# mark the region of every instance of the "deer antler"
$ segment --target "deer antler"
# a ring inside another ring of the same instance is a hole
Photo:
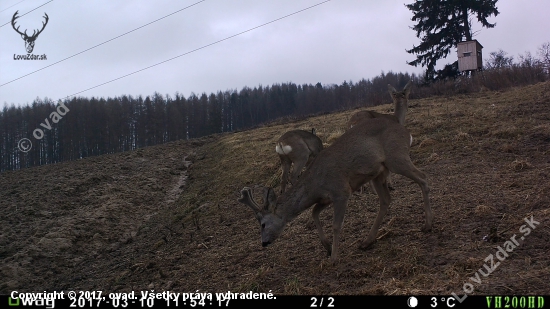
[[[239,202],[249,206],[254,212],[256,216],[256,218],[260,221],[262,217],[261,210],[261,209],[258,205],[253,199],[251,189],[248,187],[244,187],[241,191],[241,198],[238,199]]]
[[[45,18],[45,22],[43,22],[43,26],[42,29],[38,30],[33,30],[33,34],[29,37],[26,33],[27,29],[26,31],[22,33],[19,29],[20,26],[15,27],[16,19],[20,18],[20,16],[15,16],[19,13],[16,11],[13,16],[12,19],[11,23],[14,30],[18,33],[23,36],[25,36],[25,39],[33,40],[34,39],[43,31],[47,24],[49,20],[49,16],[45,13],[45,16],[42,16]]]
[[[49,20],[49,18],[47,14],[45,12],[45,16],[42,16],[45,18],[45,22],[43,22],[43,26],[41,30],[39,30],[35,35],[34,32],[35,31],[37,30],[34,30],[33,33],[32,37],[36,37],[43,31],[47,24]]]
[[[15,26],[15,20],[21,17],[19,16],[16,17],[16,16],[18,13],[18,11],[16,11],[13,16],[12,19],[11,23],[14,30],[21,35],[23,35],[27,37],[26,30],[25,31],[24,33],[23,33],[18,30],[19,29],[19,25],[16,29]]]

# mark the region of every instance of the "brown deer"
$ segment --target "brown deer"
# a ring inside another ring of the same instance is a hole
[[[290,183],[295,184],[304,167],[308,167],[313,158],[324,148],[321,140],[315,133],[315,128],[311,131],[297,130],[289,131],[282,135],[277,142],[275,150],[279,156],[282,165],[281,194],[285,191],[289,176],[289,172],[292,164],[293,164],[293,170],[290,176]]]
[[[348,201],[352,193],[371,180],[380,201],[380,209],[368,236],[359,246],[364,250],[376,241],[377,232],[390,204],[390,194],[386,181],[389,172],[403,175],[411,179],[420,186],[423,198],[425,217],[424,232],[432,228],[433,216],[429,200],[429,188],[425,174],[416,168],[410,159],[410,133],[405,127],[394,121],[384,118],[375,118],[370,121],[363,121],[351,128],[317,156],[291,189],[285,192],[277,199],[273,190],[269,188],[264,190],[264,202],[261,207],[254,201],[250,188],[245,187],[241,192],[242,196],[238,201],[249,206],[254,212],[260,224],[262,245],[267,246],[278,238],[287,223],[294,219],[303,211],[314,205],[312,215],[323,245],[330,256],[333,263],[338,260],[339,238]],[[332,246],[326,237],[319,219],[320,212],[332,203],[334,209]]]
[[[356,113],[350,118],[346,127],[350,128],[357,124],[361,121],[365,119],[370,119],[374,118],[385,117],[391,119],[398,122],[402,125],[405,125],[405,118],[408,108],[408,99],[411,89],[412,83],[410,80],[405,86],[402,91],[397,91],[392,85],[388,84],[388,89],[393,101],[394,105],[394,114],[385,114],[372,111],[361,111]]]
[[[41,30],[33,30],[33,34],[30,36],[27,35],[27,31],[26,29],[23,33],[19,31],[19,26],[15,27],[16,19],[17,19],[21,16],[15,16],[19,13],[16,11],[13,16],[12,19],[11,23],[13,28],[17,33],[21,35],[21,36],[25,42],[25,46],[28,54],[32,53],[33,49],[34,49],[35,41],[39,34],[43,31],[47,24],[49,19],[48,15],[45,12],[44,20],[45,18],[45,22],[42,22],[43,25]]]
[[[409,81],[405,86],[402,91],[397,91],[392,85],[388,84],[388,89],[393,101],[394,105],[394,115],[388,114],[380,113],[372,111],[360,111],[354,114],[349,120],[347,124],[348,129],[353,127],[353,126],[366,119],[378,118],[383,117],[399,123],[402,125],[405,125],[405,118],[408,108],[408,99],[410,91],[412,85],[412,81]],[[388,186],[390,190],[394,190],[391,180],[389,175],[387,179]],[[410,142],[412,145],[412,134],[410,137]],[[359,191],[363,192],[363,187],[361,187]],[[374,193],[374,187],[373,190]]]

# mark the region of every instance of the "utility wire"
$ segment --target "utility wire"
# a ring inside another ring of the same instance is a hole
[[[89,90],[96,88],[115,81],[159,65],[173,60],[180,57],[184,56],[205,48],[227,40],[259,28],[283,19],[302,12],[331,1],[332,0],[326,0],[311,6],[268,22],[233,35],[195,49],[171,58],[149,66],[108,81],[97,85],[67,96],[63,100]]]
[[[47,2],[26,13],[18,17],[22,17],[39,8],[53,1],[54,0],[51,0]],[[8,22],[0,26],[0,28],[6,25],[12,23],[10,22],[12,21]],[[20,3],[24,1],[26,0],[24,0],[20,2],[18,3]]]
[[[198,4],[207,0],[202,0],[195,3],[174,12],[164,16],[146,24],[134,29],[113,38],[108,40],[82,51],[51,64],[22,76],[0,85],[0,87],[4,86],[25,77],[45,69],[76,56],[114,40],[126,35],[137,30],[145,27],[163,19],[180,12]],[[52,0],[49,2],[54,1]]]
[[[0,13],[18,4],[27,0],[23,0],[19,2],[6,8],[1,11],[0,12]]]

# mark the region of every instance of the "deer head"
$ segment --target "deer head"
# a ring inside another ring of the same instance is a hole
[[[45,12],[45,22],[43,22],[43,25],[41,30],[33,30],[33,34],[30,36],[27,35],[26,30],[24,32],[20,32],[19,30],[19,26],[15,27],[15,23],[17,18],[19,18],[20,17],[15,15],[19,14],[17,10],[13,15],[11,23],[14,30],[21,35],[21,36],[25,42],[25,47],[27,51],[27,53],[32,53],[32,52],[34,48],[35,41],[38,36],[44,29],[48,22],[49,18],[47,14]]]
[[[409,81],[405,86],[402,91],[397,91],[392,85],[388,84],[388,89],[393,101],[395,106],[394,115],[398,118],[400,125],[405,125],[405,117],[407,112],[408,106],[408,100],[410,92],[412,85],[412,81]]]
[[[250,207],[254,211],[255,215],[259,222],[261,227],[261,234],[262,246],[265,247],[270,244],[278,238],[284,228],[285,222],[283,219],[274,212],[276,201],[276,195],[272,188],[264,188],[264,202],[261,207],[253,200],[251,189],[245,186],[241,192],[242,197],[238,199],[238,201]]]

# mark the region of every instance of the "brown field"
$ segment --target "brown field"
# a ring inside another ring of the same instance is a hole
[[[171,143],[134,151],[15,171],[0,173],[0,293],[64,290],[101,290],[105,293],[147,290],[190,292],[269,292],[280,294],[364,294],[391,295],[414,294],[461,294],[464,283],[472,283],[475,294],[550,294],[550,82],[505,91],[411,100],[406,124],[414,137],[411,156],[416,166],[428,175],[431,188],[430,198],[435,217],[433,230],[428,233],[420,232],[424,219],[420,188],[407,178],[393,174],[392,203],[379,232],[377,242],[368,250],[358,250],[358,243],[366,237],[378,210],[378,197],[371,193],[354,193],[348,206],[342,236],[339,264],[331,265],[321,244],[309,209],[288,225],[280,238],[266,249],[261,246],[258,223],[249,208],[237,202],[242,187],[261,185],[278,186],[281,170],[274,148],[276,139],[289,129],[314,127],[327,146],[344,132],[344,124],[356,110],[318,116],[289,123],[275,123],[251,130]],[[485,259],[514,235],[525,238],[493,272],[476,283],[471,280],[480,268],[486,274]],[[527,236],[519,230],[531,216],[539,223]],[[330,236],[332,211],[329,207],[321,216]],[[390,114],[391,104],[372,109]]]

